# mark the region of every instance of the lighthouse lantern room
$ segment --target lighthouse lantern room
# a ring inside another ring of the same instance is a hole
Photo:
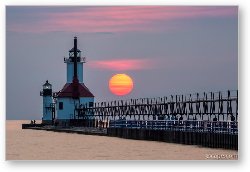
[[[70,51],[69,49],[69,56],[67,59],[65,56],[64,61],[64,63],[68,64],[67,65],[67,83],[72,83],[72,81],[74,73],[74,49],[73,47]],[[85,57],[81,57],[81,50],[77,49],[76,50],[77,56],[76,54],[77,60],[77,73],[78,79],[80,83],[83,83],[83,63],[86,63],[85,59],[86,59]]]

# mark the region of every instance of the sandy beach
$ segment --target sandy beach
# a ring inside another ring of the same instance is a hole
[[[27,129],[22,131],[21,126],[22,123],[29,123],[29,121],[22,121],[8,120],[6,123],[6,160],[218,160],[216,159],[225,160],[233,160],[238,159],[238,151],[232,150],[218,149],[204,148],[199,146],[175,144],[162,142],[150,141],[133,140],[103,136],[96,136],[76,134],[62,133],[44,131],[32,130]]]

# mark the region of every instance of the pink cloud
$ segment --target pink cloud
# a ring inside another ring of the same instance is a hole
[[[149,69],[155,67],[154,63],[151,60],[147,59],[123,59],[119,60],[105,60],[91,61],[86,64],[92,68],[109,70],[120,71],[137,70]]]
[[[120,6],[114,7],[107,6],[109,7],[84,7],[81,9],[74,10],[74,7],[71,12],[57,12],[41,13],[41,18],[39,22],[29,24],[25,23],[21,24],[12,24],[10,28],[11,30],[18,31],[20,30],[24,32],[41,32],[58,31],[81,32],[114,32],[121,31],[119,32],[130,31],[143,31],[167,29],[160,27],[161,23],[166,22],[173,20],[186,19],[192,19],[210,17],[223,17],[228,16],[237,15],[237,7],[212,7],[178,6]]]

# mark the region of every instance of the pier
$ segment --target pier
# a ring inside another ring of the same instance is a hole
[[[94,135],[103,136],[107,136],[107,130],[106,128],[102,128],[86,127],[61,127],[51,126],[40,124],[41,125],[37,124],[35,126],[31,124],[22,124],[22,129],[27,129],[40,130],[56,132],[67,133],[83,134],[88,135]]]
[[[46,128],[46,126],[32,126],[28,127],[23,124],[23,128],[61,132],[84,134],[102,135],[130,139],[158,141],[191,145],[195,145],[214,148],[221,148],[238,150],[238,90],[230,90],[225,92],[220,92],[200,93],[184,95],[172,95],[168,97],[150,98],[133,99],[125,101],[124,100],[94,103],[92,107],[82,104],[75,108],[74,115],[67,126],[61,128],[55,127]]]
[[[109,136],[119,137],[121,138],[142,140],[161,141],[171,143],[177,143],[191,145],[197,145],[206,147],[217,148],[231,149],[238,150],[238,135],[237,124],[234,122],[220,122],[198,121],[168,121],[164,120],[158,121],[112,121],[110,126],[107,130]]]

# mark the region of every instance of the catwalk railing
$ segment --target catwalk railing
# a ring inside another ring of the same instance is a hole
[[[142,121],[128,120],[116,120],[114,121],[110,121],[109,124],[109,128],[122,128],[139,129],[160,130],[181,131],[202,132],[224,133],[231,134],[238,134],[238,123],[236,122],[227,122],[217,121],[213,122],[209,121],[199,121],[189,120],[185,121],[169,120],[160,120]]]
[[[214,122],[214,123],[218,122],[224,126],[231,126],[223,123],[230,122],[228,121],[237,123],[238,119],[238,90],[228,90],[230,91],[222,92],[198,93],[194,94],[169,96],[170,97],[148,98],[132,99],[127,101],[121,100],[114,101],[108,102],[104,102],[94,103],[93,107],[88,107],[88,105],[81,105],[75,109],[75,114],[73,120],[92,119],[103,122],[103,127],[108,127],[109,123],[119,120],[123,119],[129,122],[136,121],[162,121],[168,122],[169,120],[174,121],[183,121],[186,125],[190,121],[196,121],[199,123]]]

